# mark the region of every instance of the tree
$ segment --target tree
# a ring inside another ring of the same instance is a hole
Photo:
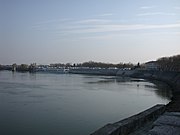
[[[29,66],[26,64],[21,64],[21,65],[17,67],[17,71],[23,71],[21,72],[29,71]]]
[[[167,57],[163,57],[158,59],[157,62],[160,68],[160,70],[165,71],[180,71],[180,55],[174,55],[176,56]]]

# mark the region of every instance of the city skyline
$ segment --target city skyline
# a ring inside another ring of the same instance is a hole
[[[75,1],[69,0],[52,0],[54,1],[46,0],[45,1],[39,0],[35,1],[21,0],[0,0],[0,16],[2,21],[0,23],[0,43],[0,64],[25,63],[33,63],[35,62],[39,64],[62,63],[80,63],[92,60],[93,61],[111,63],[129,62],[134,63],[151,61],[164,56],[168,56],[180,54],[180,1],[176,0],[154,0],[150,1],[146,0],[129,0],[125,1],[121,0],[101,0],[97,1],[79,0]]]

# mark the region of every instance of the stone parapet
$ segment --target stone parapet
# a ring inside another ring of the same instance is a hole
[[[165,109],[165,105],[157,105],[140,113],[132,116],[128,118],[122,120],[118,122],[112,124],[108,124],[91,134],[92,135],[128,135],[128,134],[133,132],[147,123],[151,121],[153,121],[157,119],[163,112],[164,114]]]

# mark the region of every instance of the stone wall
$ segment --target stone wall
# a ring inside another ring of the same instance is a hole
[[[172,87],[173,91],[173,92],[177,93],[175,92],[180,92],[180,72],[160,71],[153,71],[141,70],[137,70],[132,74],[131,73],[130,77],[142,78],[147,79],[153,79],[157,80],[162,81],[168,84]]]
[[[157,105],[140,113],[131,117],[125,119],[118,122],[112,124],[108,124],[91,134],[92,135],[127,135],[132,132],[143,126],[147,123],[151,121],[153,121],[157,119],[165,110],[165,106],[163,105]]]
[[[119,69],[103,69],[93,68],[95,69],[91,68],[79,68],[75,69],[70,69],[69,73],[76,74],[81,74],[96,75],[103,75],[116,76],[117,73]]]

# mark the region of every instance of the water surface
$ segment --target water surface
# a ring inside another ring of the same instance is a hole
[[[120,78],[101,76],[75,75],[73,74],[41,74],[19,73],[14,73],[7,71],[0,71],[0,134],[5,135],[88,135],[105,124],[115,122],[149,108],[156,104],[165,104],[170,101],[171,93],[169,88],[164,84],[157,82],[151,82],[127,78]]]

